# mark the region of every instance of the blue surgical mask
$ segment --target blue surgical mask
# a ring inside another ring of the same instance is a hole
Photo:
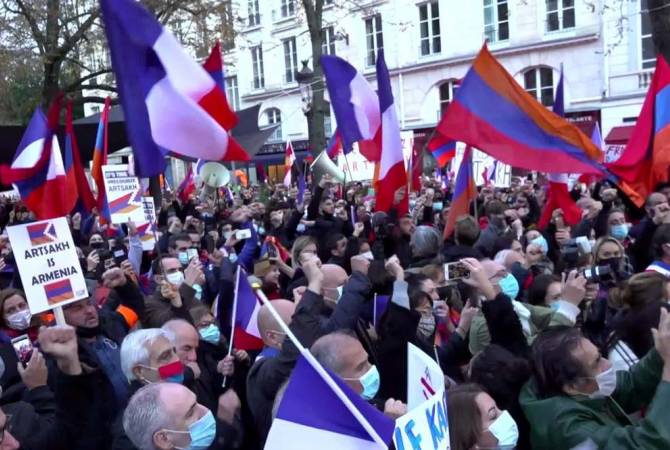
[[[303,224],[301,223],[297,225],[296,230],[297,233],[302,234],[305,232],[306,228],[307,227]]]
[[[548,252],[548,245],[547,240],[543,237],[545,236],[540,236],[530,241],[531,244],[534,244],[539,246],[544,254],[546,255]]]
[[[437,211],[441,211],[443,208],[443,203],[441,202],[434,202],[432,206],[433,209]]]
[[[191,439],[191,442],[189,446],[184,448],[175,446],[176,449],[185,450],[206,450],[212,443],[216,436],[216,422],[211,411],[208,410],[200,419],[190,425],[188,433]],[[183,431],[167,430],[176,433],[187,433]]]
[[[410,209],[414,209],[416,205],[416,200],[412,199],[410,199],[409,202],[409,207]]]
[[[621,224],[617,225],[613,225],[611,228],[610,233],[611,237],[612,237],[618,240],[623,240],[627,237],[628,233],[628,226],[625,224]]]
[[[210,325],[206,327],[199,330],[199,332],[201,339],[207,342],[214,344],[218,344],[220,341],[220,331],[218,327],[214,324],[210,324]]]
[[[499,285],[503,294],[504,294],[511,299],[515,300],[518,295],[520,289],[517,281],[515,277],[511,274],[507,274],[503,279],[499,281]]]
[[[257,233],[261,235],[265,235],[266,233],[265,228],[261,226],[259,228],[258,226]]]
[[[365,400],[369,400],[373,398],[377,394],[380,384],[380,376],[378,371],[375,365],[372,365],[370,369],[362,376],[359,379],[359,381],[363,387],[363,391],[361,395]]]

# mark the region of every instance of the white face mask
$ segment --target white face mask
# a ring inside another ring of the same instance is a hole
[[[605,371],[600,373],[594,378],[598,386],[598,390],[590,394],[589,393],[589,397],[594,399],[603,398],[611,396],[616,389],[617,384],[617,380],[616,373],[613,366]]]
[[[17,312],[8,316],[6,320],[8,327],[18,331],[22,331],[28,328],[32,317],[31,313],[29,309],[25,309]]]
[[[168,282],[178,287],[182,284],[184,280],[184,276],[183,272],[179,271],[172,273],[166,275],[165,277]]]
[[[498,441],[498,447],[509,446],[516,446],[519,435],[517,424],[510,414],[505,409],[489,427],[488,430]]]

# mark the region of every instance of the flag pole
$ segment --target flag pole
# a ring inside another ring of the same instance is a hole
[[[261,300],[263,304],[267,306],[273,317],[277,322],[302,355],[333,391],[348,410],[376,443],[384,448],[388,446],[379,435],[376,431],[346,395],[330,375],[313,356],[310,351],[303,346],[284,321],[262,291],[259,289],[255,292]]]
[[[232,354],[233,347],[233,343],[235,327],[236,315],[237,310],[238,296],[239,282],[241,274],[241,269],[239,265],[238,265],[236,273],[236,279],[234,291],[234,297],[232,313],[231,320],[231,331],[230,336],[227,356]],[[227,379],[227,375],[223,377],[222,387],[225,387]]]

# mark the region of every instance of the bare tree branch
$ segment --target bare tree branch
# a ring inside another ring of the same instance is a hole
[[[98,76],[109,73],[113,73],[111,69],[104,69],[94,72],[82,77],[64,88],[64,92],[70,92],[74,90],[85,82]]]
[[[43,54],[46,52],[45,45],[45,38],[40,30],[36,20],[24,3],[23,0],[16,0],[18,6],[21,12],[20,14],[26,19],[31,30],[33,37],[37,44],[41,54]],[[3,6],[7,3],[3,1]]]

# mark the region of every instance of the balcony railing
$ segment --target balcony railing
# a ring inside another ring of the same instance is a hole
[[[644,92],[650,85],[654,69],[646,69],[638,71],[613,75],[610,76],[608,81],[609,95],[613,97]]]

